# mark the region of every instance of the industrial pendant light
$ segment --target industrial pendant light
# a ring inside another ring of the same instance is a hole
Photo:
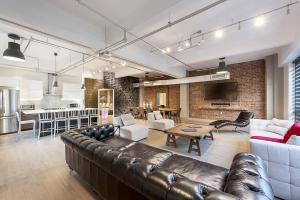
[[[218,71],[215,73],[219,74],[223,74],[228,72],[228,71],[225,61],[225,57],[221,57],[223,58],[219,58],[219,64]]]
[[[149,72],[146,72],[145,75],[144,84],[149,84],[150,83],[149,76]]]
[[[55,72],[53,76],[54,76],[53,88],[54,87],[58,87],[57,77],[56,68],[57,67],[56,64],[57,66],[56,58],[58,54],[56,52],[54,53],[55,63]]]
[[[81,89],[84,90],[86,89],[84,82],[84,53],[82,56],[82,84]]]
[[[7,34],[9,35],[7,36],[15,41],[13,42],[8,42],[8,48],[4,51],[3,56],[5,59],[13,61],[24,62],[25,60],[24,54],[20,51],[20,44],[19,44],[15,42],[16,40],[20,40],[20,37],[18,35],[9,33],[11,34]]]

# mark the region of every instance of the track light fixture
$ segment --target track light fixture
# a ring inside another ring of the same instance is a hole
[[[54,88],[58,87],[57,74],[56,72],[57,64],[56,58],[58,54],[55,52],[54,55],[55,64],[54,62],[55,68],[55,73],[53,75],[54,79],[53,86]]]
[[[290,2],[284,5],[265,12],[258,16],[254,16],[246,18],[236,22],[222,26],[219,30],[209,30],[205,32],[201,30],[202,31],[197,31],[190,35],[189,38],[184,39],[180,41],[174,42],[173,44],[169,44],[167,48],[161,48],[161,52],[164,53],[169,53],[171,52],[171,48],[179,43],[181,44],[181,43],[185,44],[186,41],[194,39],[201,37],[202,39],[201,43],[205,42],[204,41],[204,37],[207,35],[215,34],[213,35],[218,39],[222,38],[224,34],[225,29],[228,29],[234,26],[237,26],[238,30],[242,30],[242,23],[248,22],[249,21],[253,21],[255,27],[262,27],[266,22],[266,16],[271,14],[275,12],[281,11],[286,9],[286,13],[288,16],[291,12],[291,7],[299,3],[299,1],[293,1],[291,0]],[[192,48],[200,45],[190,45],[188,48]],[[180,51],[187,49],[187,48],[182,48],[182,50],[180,48]],[[199,44],[199,39],[198,41],[194,41],[198,44]],[[151,52],[155,52],[158,50],[154,50]],[[177,51],[179,50],[177,45]],[[168,48],[169,52],[167,50]]]
[[[86,89],[85,85],[84,81],[85,83],[84,76],[84,66],[85,62],[84,58],[84,54],[82,54],[82,84],[81,89],[84,90]]]
[[[19,44],[15,42],[16,40],[20,40],[20,37],[18,35],[10,33],[8,36],[10,39],[15,40],[12,42],[8,42],[8,47],[3,53],[3,58],[9,60],[14,61],[23,62],[25,61],[25,57],[23,53],[20,50],[20,44]]]

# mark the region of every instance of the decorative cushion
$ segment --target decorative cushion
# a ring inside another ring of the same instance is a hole
[[[294,124],[288,131],[285,135],[283,139],[283,142],[286,143],[287,143],[287,142],[292,135],[300,136],[300,123],[294,123]]]
[[[292,121],[286,120],[282,120],[274,118],[273,118],[270,123],[265,129],[267,131],[275,133],[283,136],[287,133],[288,129],[292,126]]]
[[[287,142],[287,144],[295,145],[300,146],[300,136],[292,135]]]
[[[268,125],[265,129],[265,131],[271,132],[284,136],[288,130],[288,128],[283,127],[275,125],[269,124],[271,125]]]
[[[119,127],[123,127],[124,125],[120,116],[116,117],[114,117],[114,124],[119,125],[121,126]]]
[[[135,124],[134,118],[131,113],[127,113],[129,114],[122,114],[120,117],[124,125],[125,126],[129,126]]]
[[[153,112],[156,120],[160,120],[164,118],[162,116],[160,112],[161,111],[155,111]]]

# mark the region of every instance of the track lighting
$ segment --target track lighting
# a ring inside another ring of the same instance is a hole
[[[24,54],[20,51],[20,44],[19,44],[15,42],[16,40],[20,40],[20,37],[18,35],[14,34],[8,34],[8,37],[14,40],[14,42],[8,42],[8,48],[4,51],[3,56],[3,58],[9,60],[13,61],[24,62],[25,60]]]
[[[105,69],[105,71],[108,71],[109,70],[107,66]]]
[[[190,47],[191,45],[190,41],[186,41],[185,43],[185,47]]]
[[[171,48],[169,47],[167,47],[166,50],[167,53],[170,53],[171,52]]]
[[[224,31],[222,30],[219,30],[215,31],[215,37],[218,38],[218,39],[223,37]]]
[[[179,52],[183,51],[183,48],[180,46],[178,46],[177,51]]]
[[[287,9],[287,11],[286,12],[288,16],[290,13],[290,6],[288,4]]]
[[[85,62],[84,58],[84,54],[82,54],[82,82],[81,89],[84,90],[86,89],[85,85],[84,81],[85,83],[84,76],[84,62]]]
[[[56,58],[58,54],[55,52],[54,55],[55,60],[54,58],[55,62],[55,64],[54,62],[55,68],[54,79],[53,86],[54,88],[58,87],[57,76],[56,70],[57,64]]]
[[[112,65],[112,69],[116,69],[116,66],[114,65]]]
[[[99,68],[98,73],[101,73],[103,71],[100,69]]]
[[[239,22],[238,25],[238,30],[241,30],[241,22]]]

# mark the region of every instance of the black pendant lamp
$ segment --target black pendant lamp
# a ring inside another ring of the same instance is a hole
[[[56,52],[54,53],[55,61],[55,69],[54,78],[53,87],[56,87],[54,88],[58,87],[58,83],[56,77],[57,79],[56,68],[56,64],[57,66],[56,59],[56,58],[58,54]]]
[[[146,72],[145,75],[144,84],[149,84],[150,83],[149,76],[149,72]]]
[[[218,71],[215,73],[219,74],[223,74],[228,72],[228,71],[225,61],[225,57],[221,57],[223,58],[219,58],[219,64]]]
[[[11,34],[7,34],[9,35],[7,36],[13,40],[14,40],[14,42],[8,42],[8,47],[3,53],[3,58],[13,61],[24,62],[25,60],[24,54],[20,51],[20,44],[19,44],[15,42],[16,40],[20,40],[20,37],[18,35],[9,33]]]

